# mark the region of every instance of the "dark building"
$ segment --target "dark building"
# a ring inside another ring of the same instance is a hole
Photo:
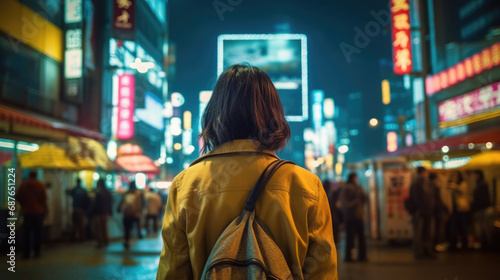
[[[26,177],[30,170],[38,170],[38,178],[46,184],[50,198],[47,216],[46,229],[48,239],[58,238],[64,228],[68,226],[68,220],[65,216],[64,190],[73,186],[74,177],[91,178],[83,183],[87,187],[92,187],[92,175],[95,171],[86,171],[85,175],[79,174],[79,170],[87,170],[79,159],[107,158],[105,154],[96,151],[103,151],[101,144],[107,140],[101,133],[101,94],[100,79],[102,72],[99,66],[100,54],[101,31],[98,27],[102,11],[95,7],[102,1],[83,0],[65,1],[8,0],[2,2],[0,15],[0,180],[7,183],[8,168],[15,168],[17,185]],[[0,216],[7,212],[7,184],[0,184]],[[91,143],[91,147],[82,143]]]
[[[380,126],[372,129],[383,131],[383,147],[380,151],[387,151],[387,134],[394,131],[397,135],[397,147],[412,146],[415,142],[415,108],[413,105],[413,94],[411,90],[411,81],[409,76],[399,76],[394,74],[392,69],[393,65],[391,60],[383,59],[379,62],[382,83],[387,83],[387,92],[384,92],[383,85],[381,85],[381,92],[382,99],[380,103],[383,111],[383,115]]]
[[[102,1],[99,8],[104,11],[102,59],[103,77],[101,85],[103,94],[102,99],[103,122],[101,126],[103,132],[108,138],[118,142],[118,146],[124,143],[131,142],[140,146],[144,154],[154,160],[161,157],[161,147],[164,142],[164,127],[163,110],[168,90],[166,74],[164,70],[164,60],[168,51],[167,34],[166,0],[131,0],[123,2]],[[122,78],[130,79],[134,84],[131,89],[132,95],[121,94],[122,85],[120,82]],[[126,102],[128,106],[123,107],[121,101]]]
[[[438,0],[434,0],[428,8],[429,13],[430,55],[430,74],[426,80],[426,91],[429,99],[430,122],[433,139],[446,137],[468,133],[484,133],[484,140],[494,133],[494,129],[498,127],[500,105],[494,102],[498,89],[498,83],[500,79],[500,35],[500,2],[492,0],[465,0],[453,2]]]

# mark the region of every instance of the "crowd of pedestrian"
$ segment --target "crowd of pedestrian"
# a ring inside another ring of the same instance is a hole
[[[81,178],[77,178],[73,188],[66,190],[66,194],[71,198],[72,203],[70,239],[73,242],[81,242],[95,239],[97,248],[103,248],[109,244],[108,220],[113,216],[112,206],[113,202],[113,194],[106,186],[105,180],[101,179],[97,180],[95,189],[88,189],[83,187]],[[118,206],[117,212],[122,213],[123,217],[122,223],[125,249],[130,247],[131,232],[135,226],[139,238],[142,238],[142,229],[145,227],[148,234],[158,234],[158,220],[164,208],[164,200],[158,192],[150,188],[145,193],[136,188],[135,181],[130,181],[128,190],[123,194]],[[21,184],[16,194],[16,198],[20,205],[23,219],[23,236],[24,258],[29,258],[34,250],[34,256],[39,257],[41,252],[43,225],[43,220],[47,213],[47,193],[45,184],[37,179],[37,171],[31,171],[28,179]]]
[[[413,231],[413,249],[415,259],[435,258],[437,252],[454,251],[476,249],[488,249],[492,243],[491,218],[489,212],[491,204],[488,185],[481,170],[475,170],[467,172],[470,180],[466,180],[463,172],[453,171],[446,177],[442,174],[431,172],[423,167],[417,167],[416,176],[410,185],[409,197],[405,202],[405,208],[412,215]],[[338,249],[341,238],[341,231],[345,231],[345,249],[344,262],[353,262],[352,254],[355,242],[358,244],[357,253],[357,261],[367,261],[366,244],[364,233],[366,206],[368,202],[367,195],[359,184],[355,173],[350,173],[345,183],[332,184],[328,179],[322,182],[328,196],[331,211],[334,239]],[[447,179],[446,183],[443,179]]]
[[[438,174],[430,172],[424,167],[417,167],[417,177],[413,182],[410,188],[410,196],[407,203],[407,208],[412,215],[414,224],[414,251],[416,259],[429,258],[434,258],[436,252],[476,249],[487,249],[492,242],[489,227],[489,219],[488,210],[491,204],[488,184],[484,181],[484,174],[480,169],[468,172],[471,177],[472,186],[468,182],[461,171],[452,171],[446,183],[442,183]]]
[[[327,194],[329,201],[332,219],[334,238],[337,248],[340,240],[340,234],[343,228],[345,232],[346,243],[344,259],[345,262],[354,262],[353,251],[355,247],[355,243],[357,243],[357,261],[363,262],[367,262],[367,250],[364,225],[365,221],[365,207],[368,201],[367,195],[361,186],[359,185],[356,173],[350,173],[345,184],[342,184],[333,189],[331,187],[331,183],[327,180],[323,181],[323,185]]]

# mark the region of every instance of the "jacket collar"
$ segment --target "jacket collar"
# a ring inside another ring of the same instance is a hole
[[[259,151],[260,142],[256,140],[248,139],[242,140],[235,140],[231,142],[227,142],[221,145],[216,147],[206,154],[200,157],[194,161],[190,164],[191,166],[200,162],[210,157],[222,156],[233,155],[254,155],[258,154],[267,155],[279,159],[273,151],[267,150]]]

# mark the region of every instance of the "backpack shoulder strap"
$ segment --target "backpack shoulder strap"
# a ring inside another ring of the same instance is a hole
[[[252,212],[254,209],[257,201],[260,196],[263,192],[266,186],[275,172],[284,164],[294,164],[293,162],[284,160],[276,160],[266,167],[266,168],[259,178],[257,182],[251,192],[249,197],[246,202],[245,206],[245,210]]]

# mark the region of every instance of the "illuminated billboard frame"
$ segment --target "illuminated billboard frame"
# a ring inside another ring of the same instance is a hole
[[[307,37],[303,34],[224,34],[218,36],[217,49],[217,78],[224,70],[224,41],[233,40],[274,40],[278,39],[285,40],[301,40],[301,65],[302,99],[302,115],[286,115],[286,120],[294,122],[300,122],[308,120],[308,78],[307,55]]]

